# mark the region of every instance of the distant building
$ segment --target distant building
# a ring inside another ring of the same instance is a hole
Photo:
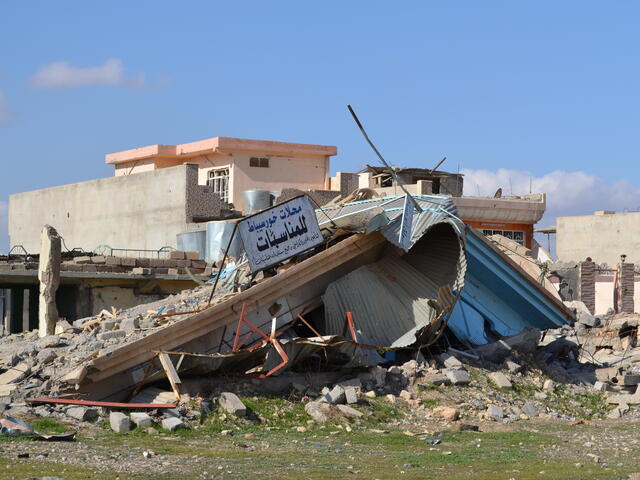
[[[116,176],[136,174],[191,163],[198,164],[198,184],[211,186],[214,193],[218,193],[224,202],[232,203],[236,209],[241,211],[245,208],[241,192],[251,189],[263,189],[271,191],[280,191],[286,188],[329,190],[330,157],[337,155],[337,147],[329,146],[221,137],[214,137],[204,140],[176,145],[153,145],[107,154],[105,158],[107,164],[114,165]]]
[[[621,255],[626,255],[626,261],[630,263],[640,263],[640,212],[617,213],[612,211],[596,211],[593,215],[561,217],[557,218],[555,230],[556,234],[556,252],[559,260],[581,262],[589,257],[596,263],[605,263],[612,268],[619,263]]]
[[[534,225],[543,217],[546,207],[546,195],[542,193],[518,196],[503,196],[497,191],[495,197],[483,197],[463,196],[463,174],[416,168],[394,168],[397,176],[411,194],[435,194],[452,196],[462,221],[480,230],[486,235],[502,235],[528,248],[533,248],[533,235]],[[359,173],[338,172],[331,180],[331,190],[348,190],[354,188],[369,188],[375,190],[377,194],[385,196],[403,194],[403,190],[397,184],[386,168],[369,166]]]

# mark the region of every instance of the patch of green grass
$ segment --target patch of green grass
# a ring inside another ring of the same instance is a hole
[[[425,398],[423,399],[422,400],[422,405],[423,405],[427,408],[432,408],[436,407],[439,403],[440,402],[436,399],[432,398]]]
[[[45,434],[53,434],[66,433],[73,430],[70,426],[52,418],[42,418],[31,423],[31,426],[34,431]]]

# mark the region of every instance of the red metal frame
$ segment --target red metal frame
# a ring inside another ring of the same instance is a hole
[[[246,303],[243,303],[235,334],[232,352],[236,352],[245,344],[247,339],[252,335],[250,331],[241,341],[240,336],[241,327],[243,322],[247,324],[253,331],[263,337],[264,340],[253,346],[248,348],[249,351],[256,349],[268,342],[272,343],[274,347],[282,359],[282,362],[265,374],[251,375],[260,378],[265,378],[270,376],[284,367],[288,363],[289,359],[281,345],[275,337],[279,334],[276,332],[273,338],[265,334],[245,317],[246,307]]]
[[[352,315],[352,312],[346,312],[346,318],[344,328],[342,334],[343,337],[347,336],[346,335],[347,329],[349,329],[353,342],[357,342],[354,323]]]

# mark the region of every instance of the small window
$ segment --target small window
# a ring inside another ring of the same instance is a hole
[[[250,166],[253,167],[268,168],[269,166],[269,158],[263,157],[251,157],[250,160]]]
[[[493,235],[501,235],[509,239],[513,240],[519,244],[523,246],[525,245],[525,236],[523,231],[494,230],[483,229],[483,234],[488,236]]]
[[[229,168],[222,169],[210,170],[208,177],[207,185],[213,187],[213,192],[218,193],[223,202],[229,203]]]

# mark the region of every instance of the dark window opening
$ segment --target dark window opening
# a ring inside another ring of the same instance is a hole
[[[250,166],[253,167],[268,168],[269,166],[269,158],[263,157],[250,157]]]

